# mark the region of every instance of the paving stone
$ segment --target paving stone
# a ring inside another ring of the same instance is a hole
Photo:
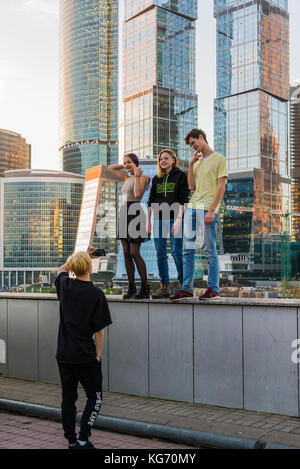
[[[291,433],[293,432],[293,429],[294,431],[296,427],[292,426],[288,426],[286,427],[281,429],[282,432],[286,432]]]
[[[183,426],[183,428],[192,428],[199,431],[209,428],[211,432],[221,431],[225,434],[246,435],[250,434],[257,439],[262,436],[269,435],[269,431],[276,432],[276,438],[286,438],[290,432],[294,439],[300,436],[300,420],[294,417],[276,415],[252,411],[244,411],[240,409],[231,409],[214,406],[208,406],[204,404],[196,404],[168,401],[155,398],[139,397],[116,393],[104,392],[103,404],[101,410],[101,415],[112,416],[152,423],[158,423],[164,425]],[[23,380],[0,377],[0,398],[31,402],[60,408],[61,400],[61,389],[60,385],[32,382]],[[86,401],[84,390],[80,386],[76,406],[78,411],[82,411]],[[43,422],[43,431],[48,431]],[[10,424],[16,420],[10,418]]]
[[[298,428],[295,428],[290,432],[297,435],[300,435],[300,427],[296,427]]]
[[[67,449],[67,443],[63,435],[63,429],[55,422],[49,422],[48,427],[48,440],[42,437],[38,429],[39,423],[43,424],[44,421],[40,419],[32,419],[36,426],[36,431],[26,431],[24,435],[19,435],[17,426],[7,425],[11,432],[7,434],[7,429],[0,429],[0,449],[39,449],[43,448],[48,449]],[[159,449],[166,450],[172,449],[176,450],[183,449],[195,449],[194,447],[186,445],[154,440],[152,439],[140,438],[135,436],[115,434],[108,432],[104,432],[93,428],[91,440],[97,448],[110,449]],[[15,418],[16,425],[22,425],[27,417],[20,415]],[[6,417],[6,413],[0,411],[0,415],[2,419]],[[51,434],[55,434],[55,437],[51,437]]]

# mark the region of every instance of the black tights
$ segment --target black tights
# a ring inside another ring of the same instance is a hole
[[[126,240],[121,240],[124,253],[126,271],[128,277],[129,283],[133,284],[135,281],[135,269],[134,262],[136,266],[142,282],[143,284],[147,284],[147,274],[146,265],[143,259],[140,254],[141,243],[131,243]]]

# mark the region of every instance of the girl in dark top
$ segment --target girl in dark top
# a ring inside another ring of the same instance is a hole
[[[123,299],[135,298],[136,299],[150,298],[150,289],[147,280],[147,274],[146,265],[140,254],[141,243],[150,240],[146,230],[146,216],[141,206],[140,202],[149,183],[148,177],[144,175],[139,165],[139,158],[134,154],[130,153],[125,155],[123,159],[123,164],[117,165],[111,165],[107,168],[118,178],[124,182],[122,189],[123,201],[120,210],[118,228],[118,237],[121,241],[124,253],[125,265],[129,283],[128,293],[123,296]],[[135,264],[141,279],[141,287],[139,292],[136,291],[135,278]]]
[[[150,235],[152,230],[151,221],[151,214],[154,213],[154,220],[153,233],[157,257],[157,260],[161,284],[159,291],[151,297],[154,299],[170,297],[169,282],[169,276],[167,252],[167,237],[170,236],[170,243],[171,251],[176,267],[178,275],[178,280],[182,285],[183,279],[182,238],[182,220],[184,212],[184,204],[188,202],[189,196],[189,192],[186,174],[178,168],[178,158],[174,151],[167,149],[161,151],[158,157],[157,170],[157,175],[153,178],[151,191],[148,202],[148,209],[147,230]]]

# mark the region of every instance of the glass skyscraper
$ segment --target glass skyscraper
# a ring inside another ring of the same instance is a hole
[[[4,171],[20,169],[29,169],[31,164],[31,145],[27,143],[25,138],[24,138],[19,134],[8,130],[0,129],[0,176],[4,176]]]
[[[101,164],[112,164],[118,162],[118,148],[117,144],[118,136],[118,0],[60,0],[60,152],[63,170],[84,175],[87,169]]]
[[[242,254],[248,258],[247,270],[234,272],[236,278],[263,279],[280,278],[282,257],[284,255],[281,234],[285,229],[285,215],[289,210],[289,194],[290,188],[288,150],[289,53],[289,18],[287,0],[214,0],[214,9],[217,25],[217,97],[215,101],[215,149],[228,158],[229,176],[225,198],[225,208],[223,228],[224,253]]]
[[[4,178],[0,178],[0,186],[1,190],[0,205],[1,222],[0,231],[0,284],[7,286],[36,283],[41,275],[45,275],[49,281],[57,276],[57,267],[63,264],[74,249],[82,196],[84,180],[83,176],[56,171],[38,170],[5,171]]]
[[[197,126],[198,119],[197,96],[195,92],[195,21],[197,17],[197,0],[180,0],[176,1],[156,0],[125,0],[125,13],[123,59],[124,123],[124,146],[125,153],[134,152],[141,158],[154,157],[164,148],[171,148],[177,153],[180,160],[184,161],[190,158],[190,151],[184,142],[184,138],[188,131]]]

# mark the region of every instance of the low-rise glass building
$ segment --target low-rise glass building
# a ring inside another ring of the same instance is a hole
[[[65,172],[42,170],[19,170],[4,172],[4,178],[0,179],[1,188],[0,197],[0,215],[1,219],[0,228],[0,284],[9,287],[16,285],[40,283],[49,283],[55,278],[58,267],[65,262],[74,249],[83,189],[84,177]]]

